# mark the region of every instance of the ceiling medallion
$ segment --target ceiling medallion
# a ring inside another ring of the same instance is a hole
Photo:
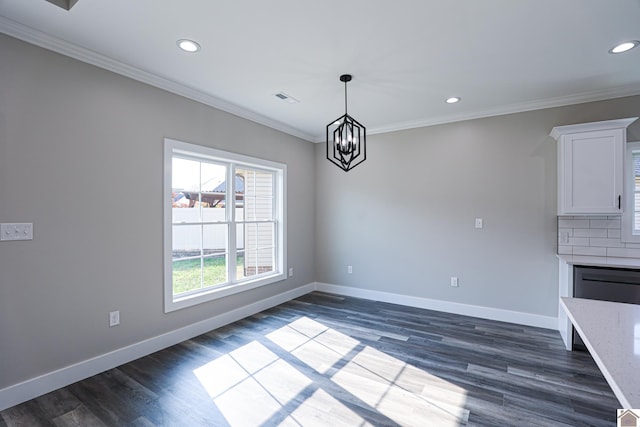
[[[347,114],[347,83],[352,80],[352,76],[348,74],[340,75],[340,81],[345,82],[345,114],[332,122],[326,126],[327,159],[347,172],[366,160],[366,128],[356,120]]]

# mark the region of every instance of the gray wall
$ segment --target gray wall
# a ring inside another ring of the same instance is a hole
[[[515,114],[369,136],[366,162],[346,174],[325,160],[325,146],[316,146],[317,262],[318,282],[549,316],[557,316],[558,287],[556,217],[556,142],[548,136],[553,126],[637,116],[640,112],[640,96]],[[630,128],[630,140],[640,139],[640,123]],[[475,217],[484,218],[484,230],[474,229]],[[450,276],[459,276],[459,288],[450,287]],[[347,265],[353,265],[353,274],[347,274]],[[355,117],[366,123],[354,110]]]
[[[314,281],[314,177],[314,148],[312,144],[172,94],[16,40],[0,34],[0,222],[34,222],[34,240],[25,242],[0,242],[0,388],[184,326]],[[277,284],[168,314],[163,313],[162,280],[162,138],[169,137],[288,164],[288,265],[295,268],[295,277]],[[121,326],[108,328],[108,312],[118,308],[121,314]]]
[[[27,242],[0,242],[0,388],[190,324],[314,281],[553,316],[557,309],[556,218],[556,145],[548,135],[552,126],[633,116],[640,114],[640,96],[369,136],[368,161],[346,174],[325,160],[324,148],[120,76],[1,35],[0,37],[0,222],[34,222],[35,240]],[[295,277],[275,285],[164,315],[162,289],[162,143],[164,136],[277,161],[288,164],[288,262],[295,270]],[[122,324],[115,328],[107,328],[107,313],[119,308]],[[484,217],[485,229],[474,230],[474,217]],[[460,277],[460,288],[449,287],[449,276]],[[633,139],[640,140],[640,127],[636,123],[630,132]],[[354,274],[346,275],[346,265],[354,265]]]

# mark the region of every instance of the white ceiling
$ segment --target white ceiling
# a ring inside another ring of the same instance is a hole
[[[350,114],[374,133],[532,109],[640,94],[640,48],[614,56],[607,51],[618,42],[640,38],[640,0],[268,0],[80,0],[69,12],[44,0],[0,0],[0,32],[4,33],[169,90],[311,141],[324,141],[325,125],[344,113],[344,86],[338,75],[350,72],[355,77],[348,86]],[[181,52],[175,42],[183,37],[198,41],[203,48],[197,55]],[[282,91],[301,101],[291,105],[274,97]],[[450,96],[462,96],[461,103],[449,105],[443,101]]]

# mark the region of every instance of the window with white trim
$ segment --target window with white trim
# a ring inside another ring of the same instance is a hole
[[[625,180],[624,185],[625,205],[622,217],[622,241],[629,242],[640,243],[640,142],[629,142],[626,147],[625,160]]]
[[[285,279],[286,263],[285,232],[286,165],[169,139],[165,139],[164,158],[164,283],[165,313]]]

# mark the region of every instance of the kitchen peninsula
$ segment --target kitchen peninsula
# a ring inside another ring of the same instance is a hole
[[[590,353],[624,409],[640,408],[640,385],[637,374],[640,370],[640,305],[576,298],[562,297],[561,305],[583,340]]]

